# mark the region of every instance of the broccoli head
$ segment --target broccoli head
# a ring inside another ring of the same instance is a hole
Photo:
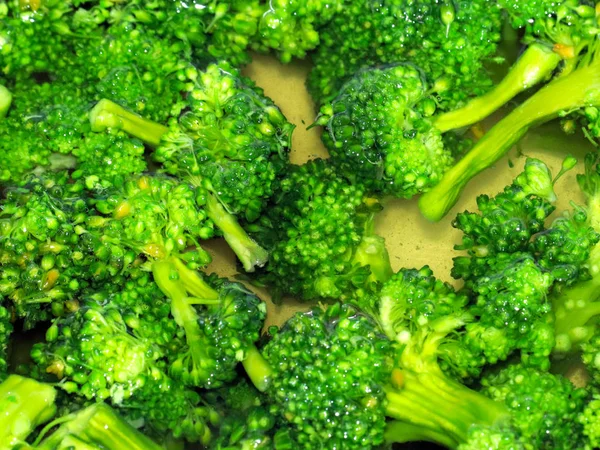
[[[255,275],[257,280],[272,287],[276,298],[284,294],[290,294],[306,300],[321,298],[348,298],[370,290],[378,283],[386,280],[392,272],[388,253],[383,239],[374,233],[374,215],[381,207],[378,201],[366,196],[364,188],[358,184],[353,185],[338,175],[336,171],[326,160],[313,160],[302,166],[292,166],[287,177],[282,180],[273,204],[256,225],[251,227],[258,242],[269,250],[271,256],[267,265]]]
[[[440,132],[434,127],[431,117],[436,112],[436,102],[420,70],[411,65],[401,64],[389,67],[363,70],[345,84],[335,99],[322,107],[317,123],[325,125],[323,140],[331,155],[333,161],[343,175],[354,182],[362,183],[371,191],[403,198],[410,198],[436,184],[444,173],[453,163],[452,152],[446,149]]]

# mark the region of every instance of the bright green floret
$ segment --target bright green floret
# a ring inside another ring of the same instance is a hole
[[[0,383],[7,376],[9,357],[8,347],[12,336],[13,326],[11,322],[11,315],[9,309],[8,309],[0,304]]]
[[[146,429],[156,435],[171,433],[177,438],[183,437],[190,442],[210,442],[210,408],[205,408],[198,393],[172,380],[167,374],[169,363],[184,346],[179,328],[170,316],[170,304],[153,282],[141,281],[131,281],[124,291],[97,293],[87,298],[82,298],[81,306],[74,314],[55,320],[46,333],[46,343],[36,344],[32,351],[32,358],[42,373],[46,373],[61,381],[59,387],[71,394],[96,402],[106,401],[119,410],[130,421],[144,424]]]
[[[166,172],[177,176],[196,187],[202,194],[207,213],[241,261],[246,271],[250,271],[265,264],[268,254],[249,238],[236,219],[256,220],[273,194],[277,179],[282,176],[288,160],[288,153],[293,126],[287,122],[277,107],[249,80],[242,77],[239,72],[226,63],[212,65],[198,75],[197,83],[187,93],[187,109],[177,120],[173,119],[169,128],[147,120],[108,101],[100,101],[89,116],[95,131],[120,129],[154,147],[153,158],[161,164]]]
[[[294,58],[304,58],[308,52],[316,48],[320,44],[319,29],[334,17],[344,6],[343,0],[277,0],[275,1],[265,1],[266,5],[265,11],[260,18],[257,36],[252,44],[253,48],[260,51],[275,50],[283,63],[289,62]]]
[[[578,418],[585,406],[587,394],[585,389],[577,388],[566,378],[556,375],[517,365],[512,365],[498,372],[484,376],[481,381],[483,394],[497,401],[505,404],[510,410],[513,423],[520,432],[521,438],[528,444],[529,448],[546,449],[565,447],[574,448],[582,448],[582,432],[581,427],[578,423]]]
[[[385,392],[383,388],[389,379],[391,370],[391,345],[384,336],[379,333],[374,322],[351,307],[337,304],[324,311],[318,309],[306,314],[299,314],[290,319],[281,330],[272,330],[273,337],[255,358],[247,360],[244,365],[253,382],[266,393],[271,403],[271,409],[283,420],[287,422],[297,443],[297,448],[345,448],[350,449],[369,448],[383,443],[385,422]]]
[[[440,86],[439,99],[443,109],[453,109],[471,96],[486,92],[492,83],[482,64],[494,58],[502,24],[500,11],[492,0],[451,2],[397,0],[373,3],[366,0],[360,0],[346,5],[320,32],[321,43],[313,57],[315,66],[308,77],[308,87],[314,99],[320,104],[335,97],[345,82],[362,68],[401,62],[412,62],[423,69],[430,84]]]

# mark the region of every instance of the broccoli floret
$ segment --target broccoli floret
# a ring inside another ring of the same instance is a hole
[[[13,329],[13,326],[11,322],[11,314],[8,308],[4,307],[0,302],[0,382],[4,381],[5,377],[7,376],[8,364],[9,361],[8,356],[9,345]]]
[[[308,1],[294,0],[267,1],[266,11],[261,16],[258,26],[258,33],[252,44],[253,49],[265,52],[271,49],[276,51],[281,61],[285,63],[290,62],[294,57],[304,58],[307,52],[316,48],[320,42],[319,37],[319,29],[334,17],[343,8],[343,2],[339,0],[312,0]]]
[[[432,84],[439,87],[439,100],[443,107],[452,109],[461,104],[472,95],[479,95],[487,91],[492,83],[483,66],[484,62],[494,58],[502,24],[501,12],[496,3],[488,0],[451,2],[397,0],[373,3],[367,0],[360,0],[344,6],[320,32],[320,44],[313,57],[314,67],[308,78],[308,88],[318,105],[336,96],[343,83],[361,69],[384,64],[412,61],[423,69]]]
[[[270,448],[288,450],[292,449],[292,442],[289,430],[277,420],[277,415],[271,411],[267,397],[259,391],[245,378],[241,378],[234,384],[225,386],[219,389],[207,392],[205,399],[210,404],[218,411],[221,417],[221,422],[214,438],[210,445],[210,449],[219,450],[255,448],[266,449]]]
[[[174,320],[185,330],[187,347],[171,365],[170,371],[174,377],[194,386],[215,387],[234,378],[236,364],[244,358],[247,347],[257,340],[266,313],[264,304],[241,285],[218,279],[206,279],[193,269],[207,264],[210,260],[208,253],[200,247],[199,241],[211,237],[213,232],[212,223],[204,210],[198,207],[200,194],[186,184],[164,177],[144,176],[127,182],[117,188],[102,191],[104,198],[96,198],[95,206],[100,215],[89,217],[89,233],[102,235],[108,251],[115,247],[135,250],[134,256],[145,255],[147,269],[151,271],[157,284],[170,299]]]
[[[95,402],[108,401],[132,422],[141,421],[155,434],[172,433],[175,438],[184,437],[191,442],[201,441],[208,444],[211,435],[209,425],[211,410],[202,406],[199,394],[170,379],[167,374],[169,359],[177,357],[175,351],[181,352],[184,345],[178,334],[178,328],[170,316],[170,304],[153,283],[145,285],[138,282],[131,285],[124,291],[98,293],[83,299],[80,309],[67,317],[55,320],[46,333],[46,343],[35,344],[30,355],[41,371],[55,376],[60,382],[59,387],[67,392]]]
[[[600,175],[596,154],[588,154],[585,161],[585,173],[578,175],[579,186],[586,198],[587,205],[579,214],[574,216],[572,224],[567,230],[569,237],[573,236],[574,242],[582,246],[571,255],[569,262],[578,261],[585,257],[582,280],[558,292],[552,299],[555,316],[556,340],[556,353],[573,352],[577,351],[580,344],[584,343],[595,334],[596,324],[595,318],[600,312],[600,305],[597,301],[600,294],[598,267],[599,250],[598,237],[600,230],[598,219],[598,201],[600,190]],[[581,227],[591,228],[593,233],[592,237],[579,239]],[[580,222],[585,218],[585,224]],[[582,247],[588,243],[589,247]]]
[[[587,404],[578,418],[578,426],[583,427],[583,434],[587,440],[587,444],[592,448],[598,448],[600,445],[600,397],[596,392]]]
[[[333,162],[349,180],[365,184],[369,191],[405,198],[410,198],[438,183],[443,174],[454,162],[451,152],[445,149],[441,133],[433,126],[431,118],[436,109],[436,103],[425,82],[422,73],[414,66],[401,64],[392,67],[362,71],[344,85],[339,94],[332,102],[323,106],[317,122],[326,126],[323,140],[331,155]]]
[[[383,239],[374,233],[374,214],[382,208],[377,200],[367,197],[361,185],[352,185],[338,175],[336,171],[326,160],[314,160],[302,166],[295,166],[291,168],[286,178],[282,180],[273,204],[253,229],[258,242],[269,250],[271,257],[266,267],[255,275],[260,283],[270,286],[276,298],[288,293],[306,300],[324,298],[345,299],[370,291],[375,285],[388,279],[392,272],[388,253]]]
[[[59,315],[73,308],[71,301],[87,285],[86,268],[92,262],[82,251],[77,230],[78,225],[84,222],[88,209],[86,202],[81,197],[82,185],[68,183],[68,177],[63,172],[55,175],[40,178],[34,177],[18,186],[7,189],[4,197],[0,202],[0,295],[9,301],[17,317],[25,319],[25,329],[32,328],[37,322],[49,319],[53,315]]]
[[[274,192],[277,179],[282,176],[287,163],[287,158],[293,126],[287,122],[277,107],[249,80],[241,77],[239,72],[226,63],[211,65],[205,71],[198,74],[198,81],[187,95],[188,109],[177,120],[173,120],[170,128],[149,121],[105,100],[99,102],[90,115],[93,130],[121,129],[155,147],[153,158],[162,164],[166,172],[178,176],[202,191],[202,204],[248,272],[265,264],[268,254],[248,237],[237,221],[236,216],[249,221],[255,221]]]
[[[461,244],[454,247],[458,250],[466,250],[469,256],[455,258],[452,274],[455,278],[463,278],[468,283],[470,279],[483,275],[489,271],[489,267],[503,253],[526,252],[533,236],[545,229],[545,221],[555,209],[554,203],[556,196],[554,192],[552,176],[546,165],[539,160],[528,159],[525,165],[524,172],[515,179],[514,183],[508,186],[500,193],[493,197],[482,195],[477,198],[478,214],[466,211],[457,215],[452,225],[463,232]]]
[[[513,423],[519,431],[522,439],[532,448],[558,448],[563,447],[582,448],[582,429],[577,420],[586,405],[587,393],[585,389],[577,388],[567,379],[561,376],[518,365],[509,365],[508,367],[497,372],[488,374],[481,379],[482,388],[481,392],[496,401],[504,403],[510,410]]]
[[[392,364],[391,343],[379,332],[374,322],[350,306],[337,304],[324,311],[317,309],[307,314],[298,314],[289,320],[282,329],[271,329],[272,339],[261,351],[245,361],[243,365],[258,388],[265,390],[277,415],[288,423],[299,448],[313,448],[317,445],[329,448],[368,448],[382,443],[385,424],[385,392],[383,388],[389,381]]]

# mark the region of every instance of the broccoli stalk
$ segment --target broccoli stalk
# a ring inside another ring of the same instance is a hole
[[[386,442],[390,444],[398,443],[419,442],[429,442],[439,444],[449,448],[455,448],[458,446],[458,442],[446,434],[426,427],[405,423],[400,421],[392,420],[386,426],[384,437]]]
[[[393,270],[390,261],[389,253],[385,244],[385,239],[375,233],[374,225],[375,219],[375,214],[371,213],[364,226],[364,232],[360,244],[359,244],[353,257],[353,262],[362,267],[370,267],[369,281],[382,283],[390,279],[393,274]]]
[[[49,450],[59,448],[70,448],[78,450],[115,450],[124,448],[134,450],[159,450],[161,447],[139,432],[120,417],[106,404],[100,403],[66,416],[62,417],[47,425],[41,433],[34,445],[39,450]],[[60,424],[59,428],[46,438],[42,440],[46,432]]]
[[[532,44],[523,54],[500,83],[496,84],[494,88],[482,96],[472,99],[464,107],[437,116],[434,122],[437,129],[442,133],[471,125],[484,119],[520,93],[546,80],[553,72],[562,60],[561,56],[542,44]]]
[[[158,286],[171,300],[171,306],[172,314],[177,324],[185,330],[188,352],[174,363],[172,367],[176,374],[184,377],[184,382],[200,386],[202,380],[209,378],[208,368],[204,367],[206,361],[210,360],[199,323],[199,316],[193,305],[198,304],[211,305],[218,304],[219,294],[209,286],[193,271],[189,269],[179,260],[175,258],[154,262],[152,268],[154,279]]]
[[[51,386],[34,380],[16,375],[10,375],[0,386],[0,411],[2,411],[2,418],[0,422],[0,441],[4,448],[11,448],[15,445],[22,442],[40,425],[51,419],[56,413],[55,399],[58,392]]]
[[[119,129],[141,140],[146,144],[154,148],[160,144],[161,138],[164,134],[168,132],[168,128],[164,126],[144,118],[107,99],[104,99],[99,101],[95,107],[90,112],[90,120],[92,131],[97,132],[104,132],[107,128]]]
[[[431,440],[444,436],[437,443],[447,445],[450,440],[459,444],[468,442],[470,429],[475,426],[484,427],[496,426],[508,420],[509,413],[505,406],[482,395],[451,379],[443,373],[438,364],[439,347],[455,330],[464,326],[469,317],[447,316],[433,321],[429,326],[419,330],[411,337],[402,351],[398,365],[402,369],[394,369],[390,385],[386,391],[388,403],[386,410],[388,416],[396,420],[395,429],[399,434],[403,424],[407,424],[407,430],[414,430],[415,426],[427,431]],[[403,339],[401,334],[398,339]]]
[[[423,215],[430,220],[439,221],[454,205],[468,182],[476,175],[496,162],[533,127],[559,117],[563,113],[591,106],[600,106],[600,59],[591,56],[591,63],[555,80],[543,88],[495,125],[476,145],[465,157],[447,171],[438,184],[420,198],[419,207]]]
[[[0,84],[0,119],[5,118],[11,105],[12,101],[12,95],[10,91],[4,86]]]
[[[159,147],[162,137],[169,131],[167,127],[142,117],[128,110],[109,100],[103,99],[90,111],[90,120],[93,131],[102,132],[109,128],[119,129],[141,140],[152,148]],[[223,206],[214,193],[207,189],[205,208],[212,221],[218,226],[227,242],[238,257],[246,271],[251,272],[257,267],[262,267],[268,261],[268,252],[251,239],[237,221],[236,217]],[[205,188],[207,184],[192,175],[185,177],[186,181],[195,186]]]

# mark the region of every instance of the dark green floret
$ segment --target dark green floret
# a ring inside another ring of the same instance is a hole
[[[412,62],[423,69],[431,85],[439,86],[439,101],[443,109],[453,109],[462,104],[471,96],[483,94],[493,85],[483,63],[494,60],[502,24],[501,13],[495,2],[486,0],[450,2],[397,0],[372,2],[367,0],[349,2],[320,32],[320,44],[313,57],[314,65],[307,82],[310,93],[319,105],[336,96],[344,83],[362,68],[402,62]]]
[[[251,227],[258,242],[270,251],[270,259],[265,268],[257,273],[256,278],[259,282],[268,285],[277,298],[286,294],[294,295],[305,300],[324,298],[345,299],[371,290],[378,284],[388,279],[392,272],[385,241],[374,232],[374,215],[382,208],[378,201],[367,196],[363,187],[358,184],[350,184],[325,160],[314,160],[302,166],[291,167],[287,177],[282,180],[273,204],[257,224]]]
[[[436,110],[435,93],[430,91],[420,70],[414,66],[402,64],[386,68],[362,71],[344,85],[336,98],[322,107],[317,123],[325,126],[323,141],[331,154],[332,160],[342,174],[354,183],[364,184],[369,191],[404,198],[410,198],[436,184],[454,160],[450,150],[445,149],[441,133],[433,126],[432,117]]]

